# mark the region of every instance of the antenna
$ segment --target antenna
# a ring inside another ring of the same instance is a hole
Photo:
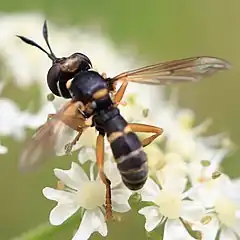
[[[57,58],[53,52],[50,46],[48,39],[48,33],[47,22],[45,19],[43,26],[43,31],[42,29],[43,33],[43,36],[48,47],[50,51],[51,56],[56,59]]]
[[[16,36],[21,39],[21,40],[27,44],[31,45],[38,48],[39,49],[45,53],[46,53],[49,58],[54,62],[55,62],[57,58],[53,52],[52,51],[48,41],[48,37],[47,24],[45,19],[43,27],[43,36],[48,47],[50,51],[50,53],[49,53],[43,48],[35,42],[32,40],[23,36],[17,35]]]

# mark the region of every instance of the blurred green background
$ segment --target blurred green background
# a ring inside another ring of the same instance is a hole
[[[238,147],[240,143],[240,112],[239,108],[240,100],[240,86],[239,82],[240,74],[240,17],[239,12],[240,4],[238,0],[209,0],[195,1],[191,0],[175,1],[160,0],[144,1],[134,0],[130,1],[94,0],[85,1],[69,0],[45,0],[37,1],[23,0],[13,1],[9,0],[0,2],[0,11],[7,13],[20,12],[42,12],[47,19],[61,25],[75,25],[88,27],[95,23],[100,24],[104,32],[114,41],[116,46],[132,45],[136,47],[139,55],[150,63],[162,60],[167,60],[199,55],[214,55],[228,60],[234,65],[232,70],[218,74],[207,80],[197,84],[184,84],[180,86],[180,107],[189,107],[195,111],[198,123],[209,117],[213,119],[214,123],[210,129],[209,134],[228,131]],[[10,154],[1,155],[0,168],[0,186],[1,190],[0,203],[0,214],[1,218],[0,231],[0,239],[10,239],[47,220],[49,211],[55,203],[47,200],[42,196],[41,189],[55,182],[55,178],[52,173],[53,166],[69,166],[68,162],[55,160],[36,173],[31,175],[23,176],[18,173],[16,168],[18,155],[22,145],[6,138],[1,141],[9,148]],[[147,239],[143,226],[144,221],[143,217],[133,218],[131,214],[126,214],[122,222],[114,225],[111,229],[107,239]],[[240,173],[240,166],[239,162],[240,152],[236,152],[224,161],[224,170],[233,177],[238,177]],[[67,234],[60,232],[56,237],[50,236],[43,239],[65,239],[74,232],[74,228],[70,223]],[[27,101],[37,94],[37,90],[27,90],[23,101]],[[13,91],[12,86],[8,86],[3,94],[8,97]],[[92,239],[101,239],[98,235]]]

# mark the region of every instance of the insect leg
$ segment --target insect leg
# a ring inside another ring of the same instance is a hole
[[[134,132],[139,132],[150,133],[154,133],[153,135],[142,140],[142,144],[144,148],[146,146],[148,145],[159,136],[163,133],[163,129],[158,127],[144,124],[133,123],[129,123],[128,125],[132,130]]]
[[[122,99],[127,87],[128,83],[127,81],[124,81],[121,86],[118,90],[116,94],[115,93],[114,98],[113,100],[115,104],[115,106],[118,106],[121,102]]]
[[[105,219],[111,219],[112,217],[112,212],[111,193],[111,187],[110,189],[111,184],[110,180],[107,178],[104,172],[104,135],[100,134],[99,134],[97,138],[96,145],[96,157],[98,169],[99,175],[101,179],[106,186],[106,214]]]
[[[70,154],[73,147],[78,141],[80,138],[83,132],[83,130],[87,128],[92,126],[92,117],[91,117],[87,119],[83,122],[81,122],[81,124],[76,128],[74,128],[74,129],[79,132],[78,133],[76,137],[74,138],[72,142],[66,144],[65,147],[65,152],[68,156]],[[78,124],[77,122],[76,124]]]
[[[80,137],[82,134],[83,130],[82,129],[80,130],[79,131],[77,135],[73,140],[73,141],[65,145],[65,151],[66,155],[70,155],[71,151],[73,147],[77,142],[80,138]]]

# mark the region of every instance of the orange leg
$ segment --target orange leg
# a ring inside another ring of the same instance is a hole
[[[144,124],[133,123],[129,123],[128,125],[132,130],[134,132],[139,132],[150,133],[154,133],[153,135],[142,140],[142,144],[144,148],[146,146],[148,145],[159,136],[163,133],[163,129],[158,127]]]
[[[106,213],[105,220],[112,219],[112,212],[111,193],[111,183],[109,179],[106,176],[104,172],[104,136],[100,134],[99,134],[97,138],[96,145],[96,157],[98,169],[99,174],[102,181],[106,186]]]
[[[114,98],[113,100],[115,104],[116,107],[120,104],[122,99],[127,87],[128,83],[126,80],[125,82],[123,82],[121,86],[118,90],[116,94],[115,93]]]

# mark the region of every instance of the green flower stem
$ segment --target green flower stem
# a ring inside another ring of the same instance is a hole
[[[13,240],[48,240],[59,239],[64,236],[65,236],[70,239],[72,237],[68,237],[72,235],[73,235],[75,230],[77,229],[79,225],[79,221],[81,217],[80,214],[75,214],[75,215],[71,217],[68,221],[59,226],[54,226],[47,222],[40,225],[24,233],[19,236],[12,239]]]
[[[51,235],[55,230],[56,232],[56,228],[48,223],[43,223],[37,227],[28,231],[28,232],[22,234],[21,236],[13,238],[12,240],[32,240],[43,239],[44,236]]]

